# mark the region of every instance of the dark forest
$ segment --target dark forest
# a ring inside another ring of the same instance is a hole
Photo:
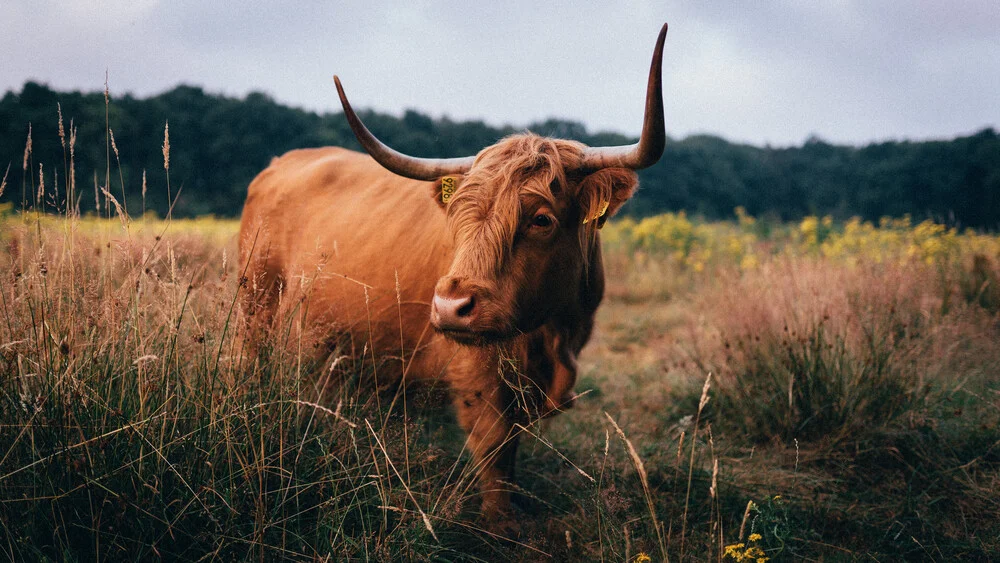
[[[64,208],[68,150],[59,135],[60,108],[68,142],[70,126],[76,128],[75,173],[79,208],[83,213],[95,209],[94,184],[109,185],[109,192],[123,195],[130,215],[148,209],[164,216],[169,205],[162,151],[165,123],[170,123],[170,184],[176,199],[173,216],[239,215],[249,181],[274,157],[295,148],[331,145],[359,148],[341,113],[319,114],[278,104],[266,94],[252,93],[241,99],[212,94],[198,87],[182,86],[149,98],[113,95],[106,105],[104,93],[59,92],[30,81],[19,92],[7,92],[0,102],[0,169],[10,164],[7,190],[2,199],[17,206],[34,204],[31,185],[37,185],[40,164],[48,185],[58,186],[58,195],[51,189],[47,209]],[[1000,224],[1000,140],[995,130],[989,128],[950,140],[881,142],[858,147],[834,145],[813,137],[800,146],[776,148],[735,144],[711,135],[669,140],[664,156],[656,165],[640,173],[641,189],[623,211],[636,217],[677,210],[711,219],[732,217],[734,208],[741,206],[754,216],[793,221],[807,215],[830,215],[838,219],[859,216],[868,220],[907,214],[918,220],[928,218],[958,226],[995,230]],[[430,117],[412,109],[400,117],[364,111],[361,115],[375,134],[400,151],[417,156],[442,157],[472,155],[506,135],[526,129],[544,135],[575,139],[591,145],[623,144],[635,141],[615,132],[590,132],[583,124],[554,118],[522,128]],[[31,174],[23,174],[29,123],[32,133]],[[142,200],[142,171],[147,173],[147,196]],[[113,132],[118,157],[111,148],[107,128]]]

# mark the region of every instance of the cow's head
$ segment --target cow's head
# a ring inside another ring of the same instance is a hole
[[[662,51],[667,28],[664,24],[657,41],[649,74],[644,123],[640,139],[635,145],[595,148],[572,141],[547,138],[528,133],[507,137],[470,158],[428,159],[406,156],[384,145],[367,130],[350,106],[339,80],[334,78],[348,121],[362,146],[385,168],[402,176],[431,182],[432,195],[446,214],[456,252],[449,271],[437,283],[431,309],[432,326],[453,339],[464,344],[487,344],[533,330],[554,317],[571,316],[580,308],[581,294],[587,290],[588,270],[598,250],[597,230],[632,194],[638,181],[634,170],[653,165],[662,154],[665,142],[661,79]]]

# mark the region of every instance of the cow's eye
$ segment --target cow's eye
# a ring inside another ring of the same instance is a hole
[[[553,225],[553,218],[549,215],[545,213],[540,213],[535,215],[532,221],[532,226],[542,229],[546,229]]]

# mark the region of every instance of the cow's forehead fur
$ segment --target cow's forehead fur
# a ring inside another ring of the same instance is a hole
[[[577,182],[567,181],[567,170],[571,171],[579,168],[584,145],[578,142],[548,138],[528,133],[508,137],[483,150],[477,157],[474,165],[465,176],[449,205],[449,219],[458,244],[456,259],[463,262],[463,270],[483,276],[495,275],[512,247],[520,223],[522,204],[533,200],[543,202],[556,211],[566,206],[576,194]],[[592,236],[581,236],[581,245],[592,241]],[[593,232],[593,225],[581,229],[581,234]],[[553,193],[553,186],[557,186],[557,193]]]

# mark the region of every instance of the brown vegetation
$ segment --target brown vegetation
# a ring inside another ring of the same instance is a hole
[[[372,392],[373,362],[335,361],[316,377],[292,341],[276,342],[252,355],[244,353],[233,223],[218,222],[107,221],[7,215],[1,219],[3,280],[0,322],[0,471],[2,550],[14,559],[108,556],[129,559],[151,557],[379,558],[636,560],[643,553],[655,559],[735,559],[748,553],[776,560],[878,558],[922,559],[986,558],[997,550],[1000,479],[997,314],[985,298],[997,273],[995,256],[955,259],[946,269],[923,261],[848,267],[829,258],[779,254],[746,271],[719,263],[697,272],[667,255],[609,248],[609,279],[640,280],[634,295],[622,284],[599,314],[593,341],[581,356],[577,409],[524,429],[519,534],[503,539],[477,527],[475,473],[451,414],[422,400],[431,390],[384,396]],[[647,279],[653,270],[670,281]]]

